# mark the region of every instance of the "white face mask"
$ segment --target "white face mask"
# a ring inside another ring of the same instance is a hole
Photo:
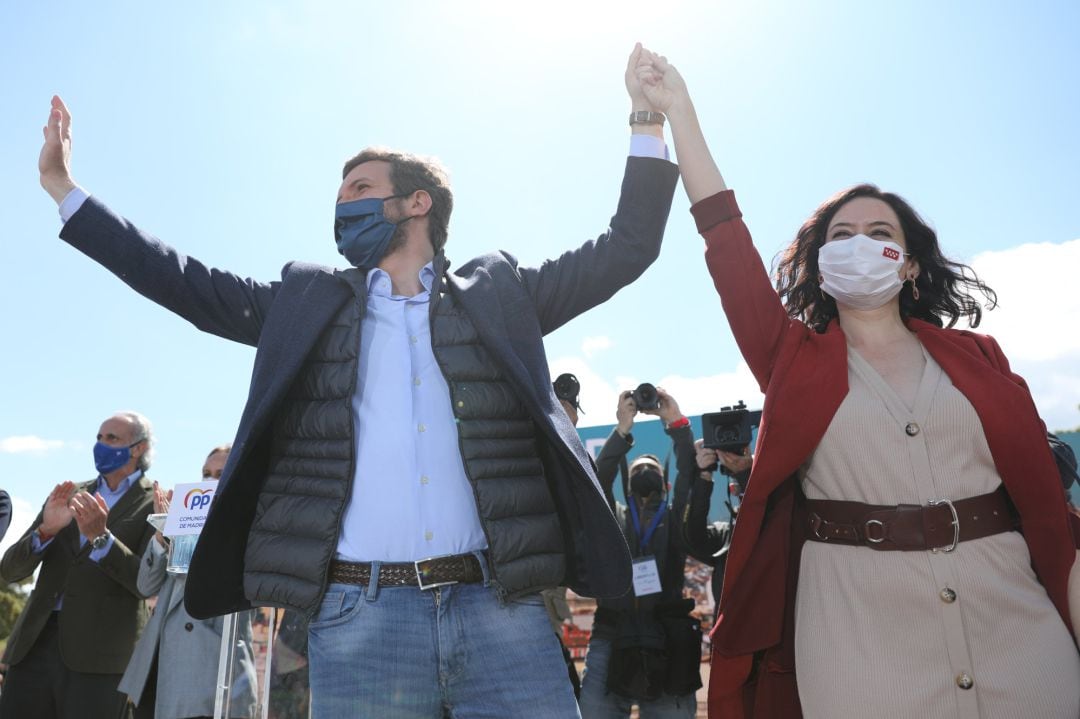
[[[821,288],[839,303],[855,309],[870,310],[881,307],[898,294],[903,286],[899,273],[904,261],[904,251],[897,243],[877,241],[861,234],[849,238],[828,242],[819,249],[818,264],[823,280]]]

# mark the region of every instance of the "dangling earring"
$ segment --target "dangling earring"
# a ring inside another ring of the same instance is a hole
[[[913,300],[917,303],[919,300],[920,294],[916,282],[916,278],[909,276],[906,281],[911,284]]]

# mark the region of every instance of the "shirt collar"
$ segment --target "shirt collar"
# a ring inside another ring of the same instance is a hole
[[[369,296],[373,295],[387,297],[393,297],[392,284],[389,274],[380,268],[376,267],[368,271],[366,278],[367,287]],[[418,273],[418,277],[425,290],[430,292],[436,277],[432,261],[426,264]]]
[[[140,479],[143,473],[142,469],[136,469],[136,471],[129,475],[120,483],[115,491],[110,489],[103,476],[99,476],[97,484],[96,491],[104,493],[108,492],[112,494],[122,494],[126,492],[132,484]]]

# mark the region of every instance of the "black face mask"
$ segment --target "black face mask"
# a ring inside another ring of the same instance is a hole
[[[660,495],[663,491],[663,478],[659,471],[650,468],[641,470],[633,474],[630,478],[629,484],[631,493],[636,496],[642,498],[646,498],[653,494]]]

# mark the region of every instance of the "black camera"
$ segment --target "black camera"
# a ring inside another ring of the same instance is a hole
[[[567,401],[576,409],[580,410],[579,402],[580,384],[576,376],[570,373],[564,373],[557,377],[553,384],[555,394],[558,399]]]
[[[749,445],[752,438],[752,431],[760,422],[761,410],[748,410],[741,399],[734,407],[722,407],[719,412],[702,414],[702,435],[705,448],[731,452],[740,452]]]
[[[651,410],[658,409],[660,400],[655,386],[647,382],[639,384],[637,388],[632,391],[632,398],[638,411]]]

